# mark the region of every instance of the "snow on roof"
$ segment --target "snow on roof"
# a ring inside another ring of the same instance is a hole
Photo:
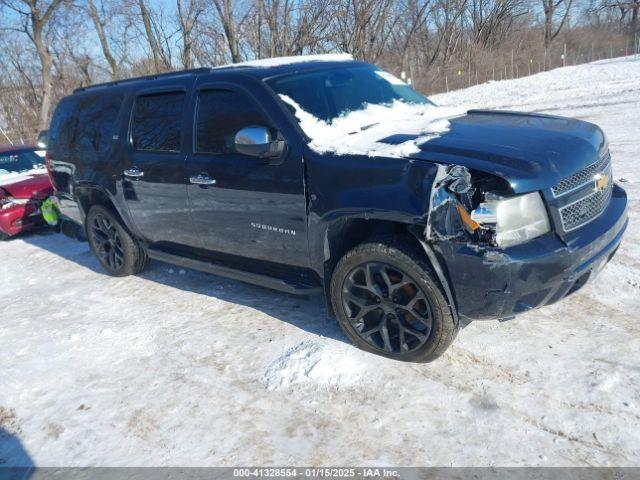
[[[308,146],[318,153],[355,154],[371,156],[405,157],[420,151],[419,145],[440,136],[449,130],[449,119],[466,113],[467,109],[463,107],[439,107],[432,104],[411,104],[399,101],[386,105],[369,104],[365,108],[349,112],[334,119],[330,123],[320,119],[307,112],[291,98],[281,94],[280,98],[295,109],[295,115],[306,135],[311,139]],[[417,137],[398,144],[390,144],[379,141],[397,133],[413,135]]]
[[[251,67],[257,67],[266,68],[299,63],[316,62],[329,62],[352,61],[353,59],[352,55],[347,53],[341,53],[337,54],[303,55],[298,56],[278,57],[249,61],[215,67],[216,68],[228,68]]]

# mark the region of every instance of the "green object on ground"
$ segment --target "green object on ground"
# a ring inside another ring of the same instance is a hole
[[[47,224],[53,226],[57,225],[58,221],[58,213],[57,208],[50,196],[42,202],[40,209],[43,217]]]

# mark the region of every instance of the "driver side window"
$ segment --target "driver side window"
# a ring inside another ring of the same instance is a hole
[[[241,129],[249,126],[258,125],[269,126],[268,122],[261,110],[252,99],[245,94],[237,91],[216,89],[201,91],[198,97],[195,132],[196,140],[195,151],[199,153],[214,154],[237,154],[235,147],[235,134]]]

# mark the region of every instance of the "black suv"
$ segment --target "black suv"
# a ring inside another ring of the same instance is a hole
[[[615,252],[627,225],[627,195],[613,180],[607,140],[598,126],[577,120],[537,114],[477,110],[456,114],[435,105],[398,79],[372,65],[342,58],[322,57],[250,63],[137,78],[79,89],[58,104],[50,128],[48,164],[62,216],[84,226],[91,246],[107,273],[116,276],[137,274],[152,258],[297,294],[325,293],[329,307],[350,339],[365,350],[400,360],[429,361],[441,355],[470,320],[507,319],[521,312],[552,303],[576,291],[599,272]]]

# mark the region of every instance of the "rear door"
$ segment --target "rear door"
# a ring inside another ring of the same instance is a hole
[[[185,164],[190,136],[190,122],[188,94],[188,85],[171,85],[155,89],[138,92],[132,100],[131,116],[123,163],[123,192],[133,221],[142,236],[149,242],[165,242],[186,245],[196,245],[188,204]]]
[[[266,95],[260,98],[260,90],[243,87],[241,79],[230,83],[210,83],[205,79],[195,88],[193,101],[195,110],[193,153],[187,158],[188,191],[193,220],[203,248],[207,250],[278,263],[305,267],[309,265],[308,255],[303,164],[301,150],[283,124],[282,120],[267,113],[274,108],[274,100]],[[256,125],[268,127],[276,135],[283,135],[288,146],[276,166],[266,160],[238,153],[234,147],[234,135],[242,128]],[[209,185],[192,182],[203,177],[211,180]]]

